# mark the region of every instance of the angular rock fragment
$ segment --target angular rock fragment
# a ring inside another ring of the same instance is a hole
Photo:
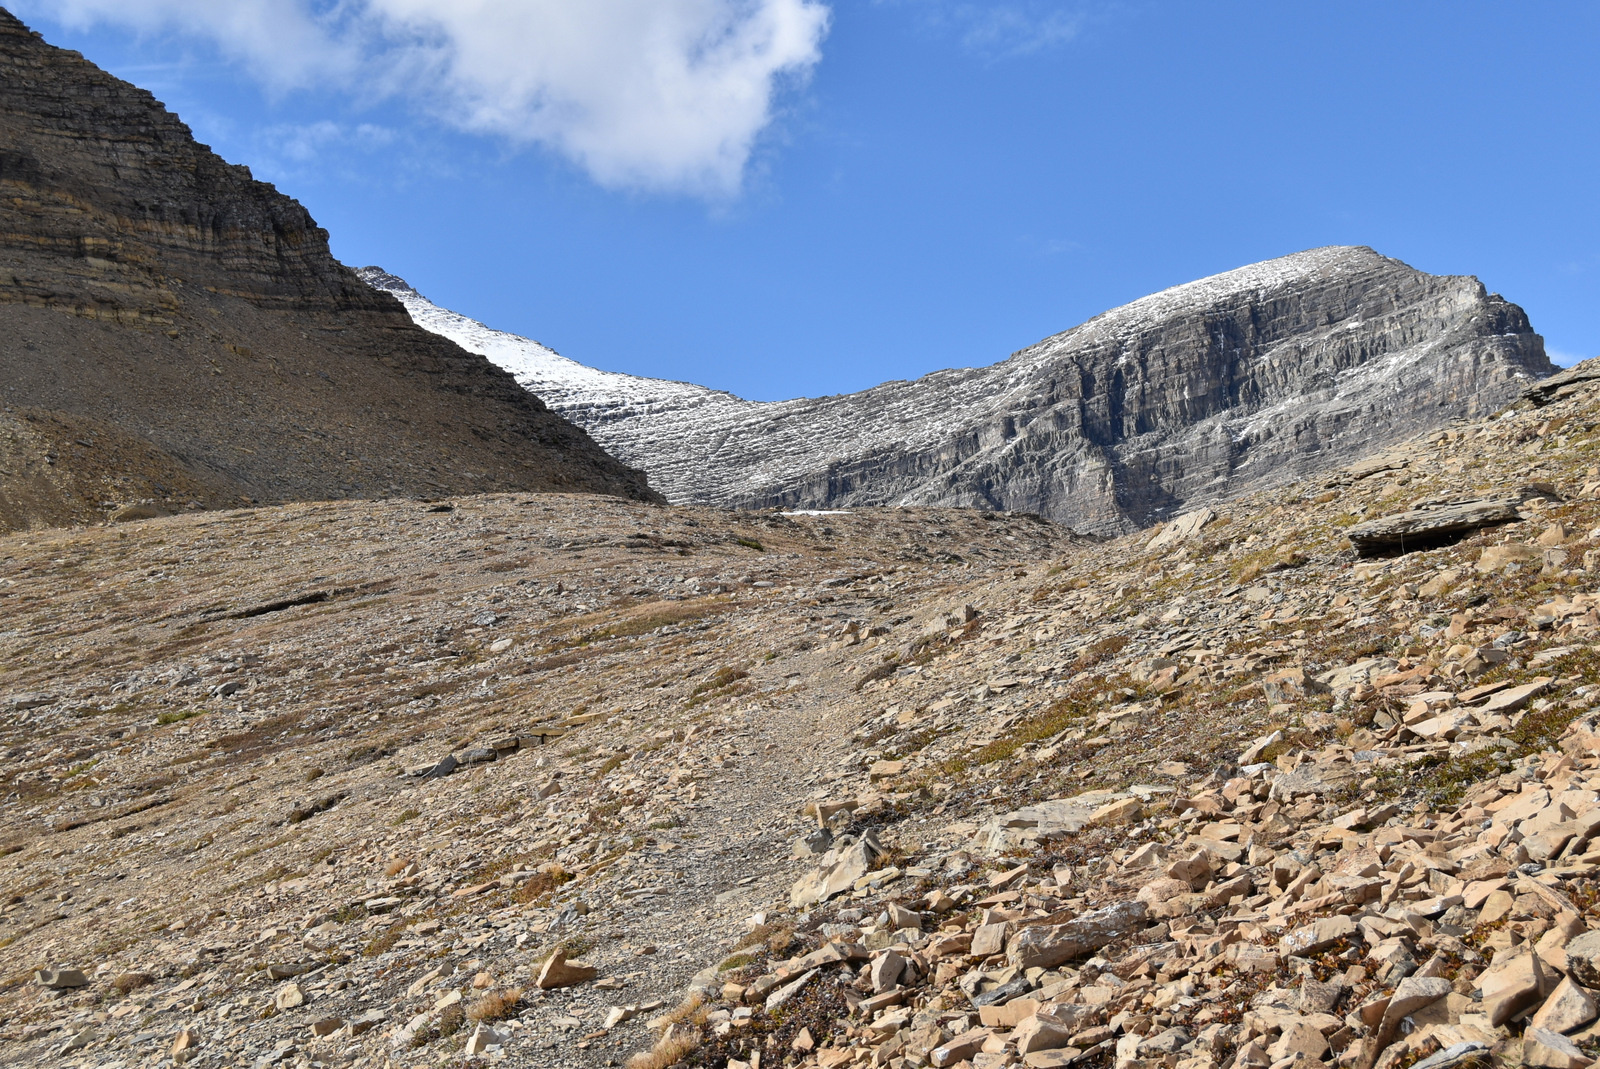
[[[1524,1065],[1546,1069],[1584,1069],[1595,1061],[1586,1054],[1570,1039],[1560,1034],[1542,1028],[1530,1026],[1524,1033],[1522,1052]]]
[[[540,969],[535,983],[541,990],[547,990],[571,986],[594,979],[598,974],[597,968],[579,963],[568,962],[564,948],[557,947]]]
[[[1447,544],[1477,530],[1522,521],[1519,509],[1523,498],[1510,496],[1424,505],[1410,510],[1355,525],[1347,529],[1346,535],[1360,556],[1369,557],[1427,549]]]
[[[71,989],[86,986],[89,982],[88,978],[81,970],[72,968],[57,968],[53,969],[41,969],[36,972],[36,979],[39,984],[57,990]]]
[[[1007,957],[1010,964],[1021,969],[1038,967],[1050,968],[1092,953],[1109,943],[1140,929],[1149,911],[1145,903],[1132,899],[1084,914],[1064,924],[1024,928],[1009,939]]]

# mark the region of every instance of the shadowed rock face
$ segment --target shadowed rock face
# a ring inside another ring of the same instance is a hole
[[[642,468],[673,501],[753,507],[829,508],[890,504],[936,504],[1036,512],[1084,531],[1110,534],[1138,528],[1182,511],[1347,463],[1426,429],[1495,409],[1552,368],[1524,313],[1469,277],[1428,275],[1364,247],[1330,247],[1291,255],[1163,291],[1104,314],[989,367],[945,371],[844,396],[760,404],[699,387],[594,371],[430,305],[399,281],[367,268],[362,275],[400,295],[418,322],[488,355],[626,462]]]
[[[562,489],[654,498],[641,475],[621,465],[490,363],[414,326],[396,300],[363,284],[330,254],[327,237],[302,206],[196,143],[187,127],[146,92],[112,77],[71,51],[56,49],[0,9],[0,403],[0,527],[95,520],[105,504],[149,497],[170,507],[261,501],[522,489]]]

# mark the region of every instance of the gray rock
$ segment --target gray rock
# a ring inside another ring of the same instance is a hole
[[[1302,252],[1169,289],[1110,311],[988,367],[947,370],[842,396],[759,404],[698,386],[592,372],[549,354],[517,368],[521,384],[585,429],[613,455],[648,472],[652,483],[676,503],[745,507],[831,508],[902,504],[950,505],[1036,513],[1088,533],[1124,533],[1255,490],[1342,466],[1460,417],[1487,414],[1516,398],[1528,383],[1555,370],[1522,310],[1486,290],[1474,277],[1431,276],[1365,248],[1331,247]],[[479,352],[491,350],[483,326],[438,308],[378,271],[371,278],[401,299],[417,322]]]
[[[1591,988],[1600,987],[1600,930],[1584,931],[1572,939],[1567,946],[1566,951],[1568,970],[1577,982]]]
[[[1593,358],[1582,362],[1539,381],[1524,390],[1522,396],[1540,407],[1570,395],[1588,384],[1600,379],[1600,358]]]
[[[1350,527],[1345,533],[1360,556],[1369,556],[1439,547],[1482,528],[1520,522],[1521,497],[1500,497],[1426,505]]]
[[[453,755],[447,755],[424,773],[424,778],[440,778],[450,775],[460,766],[461,762]]]
[[[1008,941],[1007,956],[1009,964],[1021,969],[1037,967],[1050,968],[1090,954],[1143,926],[1147,913],[1146,903],[1130,899],[1087,913],[1063,924],[1023,928]]]
[[[991,818],[980,827],[975,840],[978,848],[989,855],[998,855],[1023,847],[1030,847],[1042,840],[1079,832],[1100,807],[1130,796],[1124,793],[1108,791],[1095,791],[1072,797],[1048,800]]]
[[[86,986],[89,982],[88,977],[81,970],[73,968],[57,968],[53,969],[41,969],[36,972],[36,979],[39,984],[57,990],[71,989]]]
[[[1467,1061],[1487,1054],[1490,1049],[1488,1045],[1477,1041],[1465,1041],[1444,1049],[1415,1064],[1412,1069],[1453,1069]]]

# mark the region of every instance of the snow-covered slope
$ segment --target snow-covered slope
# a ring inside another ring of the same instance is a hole
[[[1430,276],[1362,247],[1329,247],[1271,260],[1169,289],[1114,309],[991,366],[944,371],[847,395],[759,404],[699,386],[602,372],[568,360],[536,342],[500,332],[431,304],[402,281],[370,267],[361,276],[401,298],[417,323],[491,359],[626,463],[646,470],[654,486],[675,502],[812,508],[875,504],[948,504],[1040,512],[1086,531],[1115,532],[1153,522],[1180,510],[1355,459],[1426,428],[1497,405],[1552,368],[1522,312],[1466,276]]]

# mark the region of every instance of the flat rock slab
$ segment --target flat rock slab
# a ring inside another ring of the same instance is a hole
[[[976,837],[977,848],[990,855],[996,855],[1058,835],[1074,834],[1083,829],[1103,807],[1130,797],[1127,792],[1093,791],[1072,797],[1045,801],[991,818],[980,827]]]
[[[1376,556],[1432,547],[1484,528],[1522,521],[1518,507],[1523,499],[1519,497],[1501,497],[1423,506],[1356,525],[1347,530],[1347,536],[1360,556]]]
[[[1010,939],[1007,948],[1008,962],[1017,968],[1025,970],[1033,967],[1052,968],[1065,962],[1091,954],[1110,943],[1141,928],[1147,916],[1147,904],[1141,901],[1131,900],[1114,904],[1082,915],[1064,924],[1025,928]]]
[[[58,968],[54,969],[41,969],[36,972],[36,979],[39,984],[57,990],[71,989],[86,986],[89,982],[88,978],[81,970],[73,968]]]
[[[1524,390],[1523,397],[1534,402],[1539,407],[1570,395],[1595,380],[1600,380],[1600,358],[1593,358],[1539,381]]]

